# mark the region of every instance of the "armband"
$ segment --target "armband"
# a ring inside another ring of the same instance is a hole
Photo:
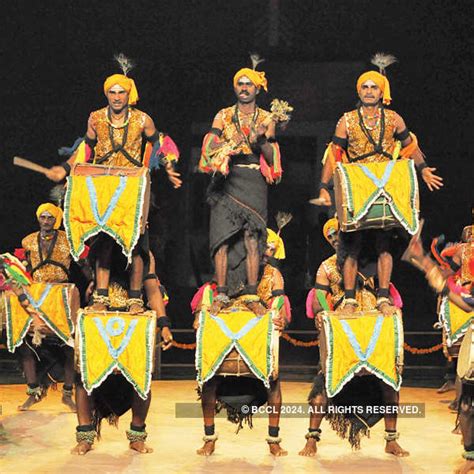
[[[419,171],[421,174],[423,170],[428,167],[428,164],[424,161],[418,165],[417,166],[418,171]]]
[[[97,139],[92,139],[90,138],[86,135],[84,139],[85,144],[89,146],[92,149],[94,149],[97,143]]]
[[[171,327],[171,323],[170,319],[166,316],[162,316],[157,319],[157,324],[158,328],[162,329],[166,327],[170,328]]]
[[[332,143],[339,146],[344,149],[348,148],[347,147],[348,140],[345,138],[338,137],[334,135],[332,138]]]
[[[403,141],[409,138],[410,134],[407,128],[404,129],[404,130],[399,133],[398,132],[394,134],[395,139],[400,140],[398,141]]]
[[[146,140],[152,144],[155,144],[158,140],[159,142],[160,134],[156,129],[155,132],[150,136],[146,136]]]
[[[66,172],[66,174],[70,174],[71,170],[71,165],[66,161],[62,163],[59,166],[63,168]]]
[[[272,292],[272,296],[274,297],[281,296],[285,296],[285,293],[283,289],[278,289],[280,290],[273,290]]]
[[[216,135],[217,137],[221,137],[222,133],[222,130],[218,128],[214,127],[210,129],[209,133],[212,134]]]

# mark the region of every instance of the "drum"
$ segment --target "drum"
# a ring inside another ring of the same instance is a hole
[[[7,343],[8,351],[13,352],[22,342],[26,334],[32,335],[35,343],[40,345],[42,336],[55,335],[73,348],[74,344],[72,336],[80,303],[79,293],[75,285],[67,283],[62,284],[34,283],[24,287],[24,291],[28,296],[31,312],[27,312],[13,292],[5,292],[4,299],[6,322]]]
[[[347,232],[368,229],[387,229],[397,227],[403,227],[412,235],[417,232],[419,225],[419,199],[416,173],[412,160],[399,160],[379,163],[368,163],[360,164],[354,163],[346,164],[338,163],[334,176],[335,197],[337,214],[341,230]]]
[[[100,165],[85,164],[79,163],[74,165],[71,170],[71,176],[89,176],[93,177],[100,176],[119,176],[128,177],[143,178],[145,189],[143,205],[141,212],[140,227],[140,231],[143,235],[145,231],[148,219],[150,199],[150,194],[151,182],[148,168],[144,167],[127,168],[123,167],[111,167]]]
[[[67,179],[67,187],[65,199],[64,225],[73,258],[78,261],[85,248],[85,242],[90,238],[100,233],[106,233],[116,241],[129,261],[141,234],[146,233],[150,196],[150,181],[148,168],[117,168],[98,165],[84,164],[75,164],[71,170],[71,174]]]
[[[474,323],[471,323],[464,337],[460,347],[457,365],[457,374],[463,382],[467,382],[474,383]]]
[[[474,313],[471,311],[467,312],[460,308],[446,296],[441,296],[438,301],[438,314],[439,322],[442,327],[442,338],[444,355],[450,360],[458,357],[459,352],[463,337],[464,334],[469,327]]]
[[[453,344],[448,344],[448,339],[447,334],[445,329],[443,327],[442,334],[443,353],[448,360],[448,361],[452,361],[454,359],[458,358],[461,345],[463,339],[463,335]]]
[[[273,321],[275,310],[269,310],[264,316],[257,316],[238,300],[229,307],[222,310],[218,315],[214,316],[206,308],[201,311],[199,317],[199,326],[196,339],[197,340],[196,355],[197,379],[200,385],[211,379],[214,375],[254,377],[262,381],[267,387],[270,381],[278,378],[279,339],[280,333],[274,328]]]
[[[348,315],[338,312],[327,311],[322,313],[323,326],[320,336],[320,359],[323,372],[325,376],[326,392],[331,399],[355,376],[373,374],[398,391],[401,385],[401,376],[403,369],[403,328],[401,312],[397,310],[392,316],[385,316],[377,311],[366,311],[358,312]]]
[[[103,383],[111,373],[122,373],[142,399],[146,399],[150,389],[154,363],[154,354],[156,330],[156,315],[154,311],[147,311],[138,315],[125,312],[102,311],[102,312],[87,309],[79,311],[76,330],[76,344],[75,359],[76,369],[81,375],[84,387],[89,394]]]

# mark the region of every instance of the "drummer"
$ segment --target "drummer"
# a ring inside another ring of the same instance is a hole
[[[358,78],[356,88],[359,99],[359,106],[354,110],[345,113],[338,121],[332,141],[328,147],[321,177],[319,201],[331,206],[331,198],[329,192],[329,184],[337,162],[348,163],[360,163],[387,162],[395,158],[397,141],[401,142],[400,156],[413,159],[424,181],[431,191],[440,189],[443,185],[443,179],[435,174],[436,169],[428,166],[418,145],[415,135],[409,132],[402,117],[392,110],[386,108],[391,102],[389,81],[385,75],[385,67],[396,58],[388,56],[373,58],[373,63],[379,66],[381,73],[374,71],[367,71]],[[369,240],[376,252],[378,260],[377,264],[379,285],[377,292],[377,307],[385,314],[389,314],[394,310],[389,301],[389,286],[392,269],[391,243],[393,232],[379,229],[350,232],[340,232],[340,246],[339,251],[345,258],[342,269],[345,290],[343,306],[348,313],[356,311],[355,286],[358,268],[358,259],[361,252],[362,244]]]
[[[429,256],[425,254],[421,240],[417,234],[412,238],[403,258],[425,273],[426,278],[430,286],[439,294],[448,297],[451,302],[466,312],[474,312],[474,273],[473,232],[474,224],[463,229],[463,243],[452,248],[449,257],[442,260],[438,259],[439,266]],[[458,417],[459,425],[463,438],[464,451],[463,456],[465,463],[457,472],[462,473],[467,473],[474,469],[474,381],[470,376],[465,374],[463,369],[459,368],[461,361],[469,367],[469,362],[472,366],[472,359],[464,361],[460,358],[458,362],[458,375],[461,379],[462,384],[459,402]],[[472,340],[465,337],[462,345],[471,346]],[[451,267],[451,271],[447,271],[445,263]],[[460,356],[464,349],[461,345]],[[453,274],[457,269],[460,274]],[[461,277],[456,280],[455,276]],[[468,349],[467,354],[471,355]]]
[[[262,304],[265,308],[280,307],[278,314],[273,320],[274,328],[281,332],[291,319],[291,309],[288,298],[285,294],[283,277],[277,267],[279,262],[285,258],[285,249],[283,240],[278,233],[267,228],[267,244],[261,267],[260,277],[257,292]],[[202,385],[201,398],[204,422],[204,445],[196,451],[198,455],[209,456],[214,453],[218,437],[215,428],[214,422],[218,389],[222,381],[222,377],[213,377]],[[282,448],[279,433],[280,414],[282,402],[282,396],[279,378],[271,380],[267,392],[267,402],[270,407],[269,416],[268,436],[266,440],[271,454],[277,457],[285,456],[289,453]],[[203,285],[196,293],[191,303],[191,308],[195,317],[193,327],[197,331],[199,327],[199,314],[202,309],[209,309],[211,305],[206,305],[204,296],[205,292],[211,293],[213,298],[218,294],[215,280]],[[246,413],[242,412],[234,418],[234,420]],[[263,317],[263,312],[258,314]]]
[[[62,209],[50,203],[43,203],[38,207],[36,214],[40,230],[30,234],[22,240],[22,251],[25,255],[20,255],[27,263],[27,269],[31,273],[33,281],[39,283],[64,283],[69,281],[69,269],[71,262],[69,247],[64,230],[60,230],[62,218]],[[21,411],[29,410],[32,405],[38,403],[47,395],[47,384],[42,383],[37,374],[37,363],[38,353],[41,358],[41,350],[32,348],[31,336],[27,335],[17,350],[27,382],[27,400],[17,408]],[[59,346],[59,351],[63,353],[64,365],[64,382],[62,394],[62,402],[72,410],[77,411],[72,399],[74,376],[74,352],[72,348],[66,345],[56,336],[49,336],[43,341],[43,345]],[[19,298],[22,304],[29,303],[25,294],[20,294]],[[87,273],[87,264],[84,269]]]
[[[105,80],[103,90],[108,102],[107,106],[91,113],[89,117],[83,148],[79,147],[67,162],[51,168],[47,175],[52,181],[60,181],[64,179],[75,162],[80,150],[84,151],[86,161],[99,165],[130,168],[156,165],[163,164],[172,185],[177,189],[182,185],[180,174],[175,171],[174,164],[180,154],[170,137],[158,132],[151,117],[134,107],[139,98],[134,80],[124,74],[113,74]],[[105,310],[109,304],[108,291],[113,240],[101,233],[96,246],[96,290],[93,296],[93,310]],[[132,257],[132,262],[130,274],[129,311],[133,313],[142,312],[144,307],[141,295],[144,264],[148,261],[148,232],[141,236]],[[142,160],[141,152],[144,139],[153,146],[152,155],[147,163]],[[122,64],[125,73],[127,66]]]
[[[321,313],[324,309],[317,293],[318,291],[327,302],[331,310],[338,310],[344,295],[342,284],[342,276],[337,263],[336,254],[323,261],[317,271],[315,284],[308,297],[307,316],[312,319],[316,319],[316,328],[321,332]],[[298,453],[303,456],[314,456],[317,452],[317,443],[321,438],[321,425],[328,403],[323,372],[320,370],[315,379],[308,399],[311,406],[310,424],[306,438],[306,446]],[[369,311],[374,309],[376,305],[374,276],[363,275],[359,272],[357,280],[357,289],[355,297],[361,311]],[[385,433],[384,438],[386,442],[385,452],[402,457],[410,455],[398,443],[397,420],[396,416],[386,414],[384,418],[385,426]],[[336,218],[330,218],[323,227],[324,237],[336,251],[338,244],[339,224]],[[389,405],[399,405],[399,393],[381,380],[375,379],[380,386],[380,394],[382,403]],[[395,288],[391,285],[390,303],[400,307],[401,303],[400,296]],[[356,439],[358,429],[354,425],[351,429]]]

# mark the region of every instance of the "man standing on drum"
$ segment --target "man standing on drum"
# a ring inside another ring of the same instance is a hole
[[[235,105],[220,110],[213,120],[212,127],[203,140],[199,170],[214,177],[208,193],[208,201],[211,207],[210,230],[210,248],[215,267],[217,290],[210,312],[217,315],[223,307],[231,303],[231,297],[245,295],[245,305],[257,315],[263,315],[267,310],[261,303],[257,291],[260,265],[267,246],[267,185],[280,182],[282,172],[279,147],[275,139],[275,120],[273,114],[258,107],[255,100],[262,88],[267,92],[267,80],[264,73],[254,70],[262,60],[252,54],[253,69],[243,67],[234,75],[233,86],[237,101]],[[204,446],[196,452],[200,455],[209,456],[214,452],[217,437],[213,424],[217,386],[213,379],[203,386],[202,401],[205,424]],[[279,425],[281,398],[280,384],[277,379],[271,383],[268,395],[270,402],[274,404],[275,411],[270,417],[267,440],[271,454],[282,457],[288,453],[280,446]]]
[[[307,301],[307,317],[315,320],[315,324],[319,334],[319,338],[324,337],[321,332],[323,324],[321,313],[326,310],[323,306],[328,305],[331,310],[337,310],[344,297],[341,274],[336,253],[322,262],[317,271],[314,287],[309,293]],[[324,371],[321,367],[314,380],[308,400],[311,407],[310,414],[310,425],[306,436],[306,443],[303,449],[298,453],[302,456],[315,456],[317,452],[317,444],[321,439],[321,424],[325,416],[329,418],[331,426],[337,432],[340,437],[345,438],[345,423],[331,423],[331,416],[328,408],[329,402],[325,387],[325,376]],[[361,311],[367,311],[373,310],[376,303],[374,277],[359,272],[355,297]],[[368,395],[377,392],[381,402],[391,405],[397,406],[399,401],[398,392],[382,380],[376,378],[372,375],[368,374],[370,378],[365,379],[364,390],[359,396],[363,396],[364,392]],[[389,414],[384,416],[386,445],[385,452],[401,457],[410,455],[398,444],[397,417]],[[323,235],[331,246],[337,251],[338,245],[339,224],[336,218],[331,218],[324,224]],[[357,445],[365,427],[364,423],[356,423],[350,415],[346,416],[342,415],[350,429],[351,435],[349,439],[353,447]],[[397,290],[392,286],[390,302],[401,308],[401,300]]]
[[[331,197],[328,191],[330,182],[337,162],[362,164],[366,163],[385,162],[395,159],[397,154],[406,158],[412,158],[426,184],[431,191],[440,189],[443,185],[443,179],[434,173],[436,169],[428,166],[413,134],[409,132],[402,117],[394,111],[384,108],[391,102],[389,81],[385,75],[385,68],[397,59],[378,53],[371,61],[379,67],[381,72],[369,71],[361,75],[357,82],[357,91],[360,101],[360,107],[344,114],[338,122],[332,141],[328,147],[322,172],[318,204],[331,205]],[[346,312],[351,313],[356,310],[355,287],[359,257],[363,243],[370,239],[374,239],[374,246],[377,256],[377,269],[379,285],[377,293],[377,308],[385,314],[390,314],[394,311],[389,301],[389,286],[393,264],[390,249],[393,231],[380,229],[340,232],[340,247],[337,252],[344,256],[343,275],[345,293],[344,306]],[[401,143],[402,149],[397,151],[397,141]]]
[[[204,136],[199,171],[213,175],[213,179],[209,192],[208,201],[211,207],[210,230],[210,242],[211,256],[214,261],[218,295],[215,299],[213,313],[217,313],[220,308],[229,302],[229,297],[241,293],[249,295],[249,308],[254,311],[264,310],[258,307],[257,287],[260,262],[266,248],[267,198],[267,184],[278,183],[281,177],[280,153],[275,137],[275,123],[271,117],[271,113],[258,107],[256,103],[256,98],[262,88],[267,92],[267,80],[264,72],[255,71],[258,60],[254,64],[254,69],[246,68],[240,69],[233,78],[234,91],[237,99],[237,103],[218,112],[213,121],[211,130]]]
[[[85,140],[85,160],[94,164],[130,168],[148,166],[141,157],[143,138],[154,146],[150,163],[154,156],[164,165],[170,181],[176,189],[183,183],[174,168],[174,162],[177,158],[177,148],[169,137],[157,131],[153,121],[147,114],[133,107],[139,99],[134,80],[125,75],[132,66],[121,54],[117,59],[121,66],[124,74],[114,74],[105,80],[103,89],[109,106],[90,113]],[[101,234],[93,251],[96,256],[96,287],[93,297],[93,309],[100,311],[108,308],[108,292],[113,242],[109,236]],[[143,301],[141,296],[144,261],[148,261],[148,234],[146,231],[141,237],[133,253],[130,275],[129,312],[138,313],[143,312]],[[78,154],[78,149],[66,163],[51,168],[47,177],[54,181],[62,181],[70,171]]]

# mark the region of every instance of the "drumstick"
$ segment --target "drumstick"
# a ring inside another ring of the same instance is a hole
[[[318,206],[330,206],[330,204],[326,199],[317,197],[319,198],[310,199],[309,202],[311,204]]]
[[[15,156],[13,159],[13,163],[16,167],[17,166],[32,170],[46,175],[49,170],[47,169],[49,168],[44,167],[33,162],[20,157]]]

